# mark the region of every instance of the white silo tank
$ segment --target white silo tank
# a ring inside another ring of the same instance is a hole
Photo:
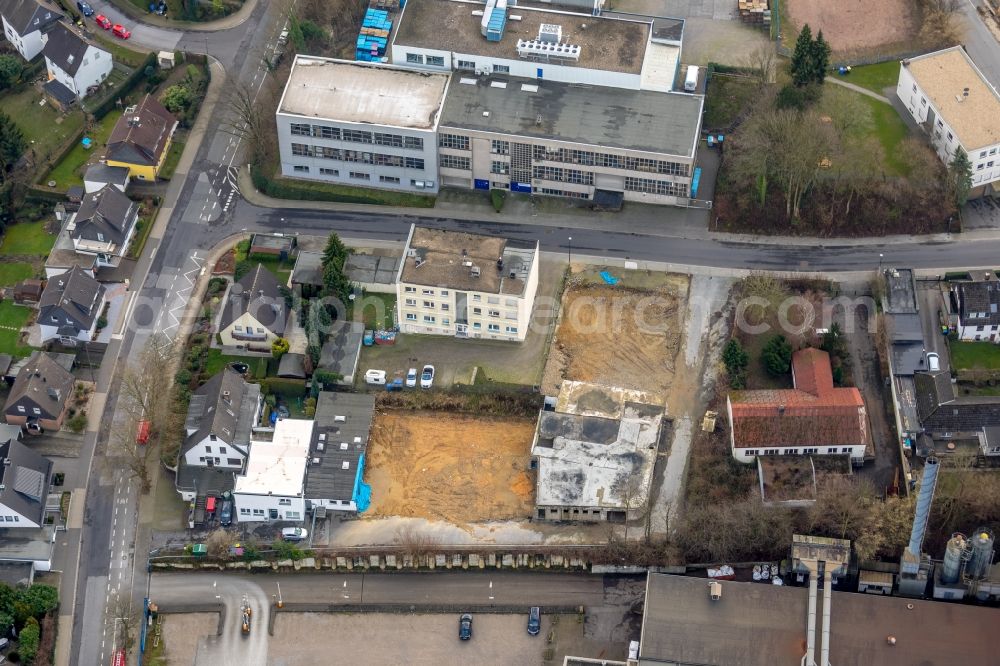
[[[992,566],[994,538],[993,534],[984,528],[977,531],[970,540],[971,556],[966,568],[966,575],[972,580],[984,580],[988,575],[991,564]]]
[[[957,583],[961,575],[962,559],[967,543],[965,536],[960,533],[954,533],[947,543],[942,567],[941,582],[947,584],[953,584]]]

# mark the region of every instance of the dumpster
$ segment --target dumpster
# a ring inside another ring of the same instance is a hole
[[[208,550],[206,544],[194,544],[192,547],[192,554],[196,557],[206,557]]]

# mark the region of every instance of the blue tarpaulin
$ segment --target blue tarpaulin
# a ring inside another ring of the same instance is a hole
[[[700,167],[696,167],[694,171],[693,177],[691,183],[691,198],[697,198],[697,192],[700,180],[701,171],[702,171]]]
[[[362,513],[369,508],[371,499],[371,486],[363,482],[362,478],[364,469],[365,456],[361,455],[359,459],[353,493],[353,500],[357,508],[358,513]]]
[[[618,283],[619,279],[613,276],[610,272],[606,271],[602,271],[600,274],[601,278],[608,284],[613,286]]]

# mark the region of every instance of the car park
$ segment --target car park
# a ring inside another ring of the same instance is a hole
[[[130,31],[120,24],[115,24],[112,29],[112,33],[117,37],[121,39],[125,40],[129,39],[131,35]]]
[[[76,4],[79,10],[85,17],[89,17],[94,15],[94,11],[90,4],[83,0],[78,0]]]
[[[404,386],[404,382],[402,378],[396,378],[386,384],[386,390],[391,392],[395,391],[399,391],[403,390]]]
[[[421,373],[420,384],[421,388],[428,389],[432,387],[435,374],[435,369],[433,365],[425,365]]]
[[[535,636],[540,633],[540,607],[531,607],[529,611],[527,629],[528,635]]]
[[[307,538],[309,533],[307,529],[299,527],[282,528],[282,539],[289,542],[296,542],[301,541]]]
[[[410,388],[416,387],[418,374],[416,368],[410,368],[407,373],[406,378],[406,386]]]
[[[105,30],[110,30],[112,27],[112,23],[108,18],[103,15],[97,15],[95,18],[96,23]]]
[[[365,383],[373,385],[386,385],[386,373],[384,370],[370,369],[365,372]]]
[[[459,631],[459,638],[464,641],[472,639],[472,621],[473,619],[471,614],[466,613],[460,616]]]

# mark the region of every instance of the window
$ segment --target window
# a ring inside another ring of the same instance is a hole
[[[474,302],[480,302],[481,300],[481,295],[477,294],[474,294],[472,298]]]
[[[263,516],[266,512],[262,509],[255,509],[257,508],[253,509],[253,515],[258,516]]]
[[[513,298],[509,298],[505,299],[504,304],[507,307],[517,307],[518,303],[517,299]]]
[[[778,451],[777,449],[765,449],[764,451],[764,455],[777,455]]]
[[[988,161],[987,163],[987,167],[992,168],[994,165],[994,161]]]
[[[298,165],[294,165],[293,168],[294,172],[301,173],[307,173],[309,172],[309,168],[308,166]]]
[[[460,58],[457,62],[456,69],[463,70],[475,70],[475,61],[460,60]]]
[[[399,184],[401,180],[397,177],[387,176],[380,176],[379,179],[381,183],[395,184]]]
[[[369,144],[373,143],[373,137],[371,132],[356,130],[344,129],[342,132],[342,138],[344,141]]]
[[[416,321],[417,317],[418,316],[414,313],[406,313],[405,318],[409,321]]]
[[[250,509],[248,508],[240,508],[240,515],[250,515]]]
[[[987,153],[986,152],[985,150],[984,150],[980,152],[979,157],[981,158],[985,158]]]
[[[261,327],[258,327],[257,329],[257,333],[260,334],[265,334],[265,329]]]
[[[981,163],[977,165],[977,170],[983,170],[985,165],[982,163]]]
[[[494,318],[500,317],[500,311],[492,309],[488,311],[489,316],[492,317],[496,317]]]
[[[360,180],[366,180],[364,181],[370,180],[370,176],[368,173],[360,172],[353,172],[353,171],[349,173],[350,178]]]
[[[35,415],[40,415],[41,413],[41,409],[36,407],[32,410]]]
[[[104,237],[103,233],[98,233],[97,236],[98,241],[100,242],[104,242]]]
[[[501,327],[497,324],[488,324],[488,330],[491,332],[499,332]]]
[[[279,499],[278,503],[280,507],[281,506],[290,506],[291,504],[291,500],[289,499]]]
[[[226,454],[227,452],[227,447],[223,446],[221,446],[219,452],[221,454]]]
[[[422,294],[426,296],[432,296],[436,293],[433,289],[425,288],[423,289],[422,290]]]
[[[405,304],[408,306],[415,306],[416,304],[416,299],[412,298],[409,298],[405,299]]]
[[[435,307],[435,303],[431,301],[425,301],[427,300],[423,301],[423,307],[425,308],[432,309]]]
[[[492,305],[496,305],[500,303],[500,301],[499,297],[491,296],[487,298],[487,302]]]
[[[442,325],[445,326],[450,326],[451,322],[449,318],[443,318],[442,321]]]
[[[997,150],[998,149],[994,148],[989,151],[989,155],[995,155],[997,152]]]
[[[406,168],[421,170],[425,168],[424,164],[424,160],[421,158],[417,158],[405,157],[405,164]]]
[[[290,123],[290,132],[292,135],[305,136],[311,136],[311,128],[309,124],[297,123]]]
[[[937,121],[937,127],[939,128],[943,128],[943,123],[940,119],[938,120]]]
[[[506,326],[505,330],[507,334],[512,334],[517,335],[518,331],[517,327],[510,326]]]
[[[406,59],[407,63],[416,64],[424,64],[424,58],[422,54],[412,53],[406,53]]]
[[[440,56],[428,55],[426,58],[426,64],[430,66],[444,66],[444,57]]]
[[[758,454],[758,450],[754,449],[749,449],[744,452],[746,456],[755,456]]]
[[[952,141],[953,139],[953,135],[950,131],[949,133],[948,131],[947,136],[948,141]]]
[[[804,454],[815,454],[819,451],[818,450],[817,448],[804,448],[803,451]]]
[[[493,73],[509,73],[510,71],[509,66],[505,65],[493,64]]]
[[[236,466],[241,465],[241,460],[238,458],[228,458],[226,463],[230,466]]]
[[[440,307],[441,311],[447,311],[450,309],[450,305],[447,303],[442,303]]]
[[[339,171],[335,169],[325,168],[320,168],[319,173],[326,176],[339,177]]]
[[[686,196],[688,192],[688,188],[686,184],[667,181],[663,181],[625,176],[625,190],[661,195],[682,196]]]
[[[481,323],[477,322],[473,323],[473,328],[477,330],[480,330],[481,328]]]
[[[470,143],[469,138],[470,137],[450,134],[441,134],[439,137],[439,147],[463,150],[469,150]]]
[[[837,448],[835,447],[828,447],[826,451],[827,454],[836,454],[837,452]]]
[[[340,139],[341,135],[339,128],[314,125],[312,128],[312,135],[319,138],[330,139]]]
[[[491,173],[496,174],[509,175],[510,165],[508,162],[498,161],[492,161],[491,166]]]
[[[470,170],[470,157],[457,156],[446,154],[441,154],[439,160],[439,164],[441,168],[449,168],[465,170]]]
[[[913,92],[917,92],[917,88],[916,84],[913,84],[912,89]]]
[[[301,520],[300,512],[294,511],[285,511],[285,520]]]
[[[474,307],[473,310],[473,314],[477,315],[481,315],[482,313],[482,309],[478,307]]]
[[[293,143],[291,146],[293,156],[313,156],[313,151],[311,146],[304,144],[297,143]]]
[[[436,322],[436,318],[433,316],[428,315],[424,315],[422,320],[426,323],[433,324]]]
[[[516,310],[514,311],[508,311],[504,314],[505,319],[512,320],[516,320],[517,318],[517,312]]]
[[[406,293],[414,293],[416,292],[416,288],[411,286],[407,286],[403,288]]]
[[[509,141],[497,140],[495,139],[491,141],[491,153],[496,154],[501,154],[506,155],[510,153]]]
[[[843,447],[842,449],[842,453],[848,454],[851,453],[851,447]]]
[[[403,137],[400,135],[376,132],[373,135],[375,145],[380,145],[398,147],[402,147],[403,143]]]
[[[440,296],[445,297],[446,297],[449,295],[449,291],[447,290],[441,290],[440,294]]]
[[[922,97],[921,98],[921,104],[922,106],[926,106],[926,98]]]
[[[799,451],[796,447],[791,449],[787,449],[785,452],[786,455],[798,455]]]
[[[20,413],[24,413],[26,411],[24,406],[22,405],[18,405],[17,407],[17,411]]]

